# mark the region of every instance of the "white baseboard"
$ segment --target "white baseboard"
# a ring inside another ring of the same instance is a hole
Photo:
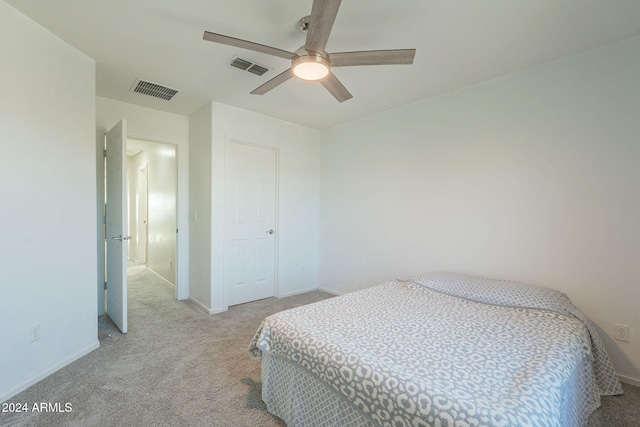
[[[175,287],[175,284],[171,282],[152,269],[147,266],[147,270],[152,273],[160,279],[172,287],[176,288]]]
[[[79,359],[100,347],[100,342],[96,339],[94,343],[77,352],[69,357],[54,365],[41,372],[15,387],[0,394],[0,402],[3,402],[18,394],[26,389],[73,362]]]
[[[336,296],[338,296],[345,294],[342,292],[327,288],[321,287],[319,287],[318,290],[326,292]]]
[[[188,300],[199,308],[206,312],[206,313],[211,314],[209,308],[199,301],[190,296],[189,296]]]
[[[309,288],[295,291],[286,293],[284,294],[280,294],[276,297],[280,298],[283,298],[295,295],[297,295],[313,291],[318,290],[317,286],[312,288]]]
[[[636,386],[640,387],[640,380],[638,379],[633,378],[624,376],[622,375],[618,375],[618,377],[621,382]]]
[[[212,309],[204,305],[204,304],[190,296],[188,299],[191,302],[199,308],[206,312],[206,313],[211,315],[221,313],[227,311],[227,309],[219,308],[214,308]]]

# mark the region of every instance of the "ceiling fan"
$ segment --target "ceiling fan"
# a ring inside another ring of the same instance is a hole
[[[332,72],[330,68],[347,66],[370,65],[412,64],[415,55],[416,49],[378,50],[331,53],[326,52],[325,48],[340,5],[341,0],[314,0],[308,26],[305,44],[294,52],[287,51],[272,47],[232,37],[205,31],[202,39],[214,42],[250,50],[291,60],[291,67],[251,92],[251,94],[261,95],[276,87],[294,76],[308,81],[319,81],[340,103],[353,97]]]

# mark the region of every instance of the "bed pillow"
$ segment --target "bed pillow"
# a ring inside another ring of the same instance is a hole
[[[575,308],[566,294],[549,288],[512,281],[492,279],[459,273],[438,272],[414,276],[403,279],[404,282],[412,282],[440,292],[485,303],[515,307],[535,308],[555,311],[570,316],[574,314]]]

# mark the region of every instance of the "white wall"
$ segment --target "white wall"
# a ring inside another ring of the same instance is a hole
[[[0,389],[0,401],[4,401],[60,368],[98,347],[95,284],[96,269],[95,198],[95,62],[85,56],[4,3],[0,2],[0,145],[2,152],[0,159],[0,220],[2,237],[0,241]],[[40,324],[40,340],[30,343],[30,331],[35,324]]]
[[[176,146],[171,144],[151,143],[145,145],[145,149],[133,157],[129,167],[128,174],[131,180],[131,185],[132,192],[137,193],[139,173],[140,168],[146,168],[148,185],[147,192],[148,205],[147,222],[147,239],[148,243],[146,257],[147,268],[175,286],[176,224],[177,167],[176,162]],[[130,217],[130,236],[137,229],[135,209],[135,193],[129,207]],[[145,244],[136,240],[130,246],[135,247],[138,243]]]
[[[206,220],[211,230],[204,230],[202,236],[210,236],[210,247],[203,247],[210,255],[210,271],[205,271],[205,265],[194,265],[192,272],[205,280],[205,273],[210,273],[210,301],[197,300],[213,314],[227,309],[226,295],[224,285],[224,176],[225,148],[230,140],[246,142],[278,149],[278,174],[279,184],[278,221],[276,232],[278,257],[277,270],[277,296],[281,297],[314,289],[318,287],[319,155],[319,131],[219,103],[213,103],[191,117],[192,127],[192,150],[196,149],[194,126],[202,131],[198,140],[199,153],[192,152],[192,162],[199,162],[199,167],[192,163],[192,182],[199,175],[202,185],[192,186],[191,213],[198,212],[198,223]],[[210,212],[202,211],[209,202]],[[207,193],[195,197],[194,191]],[[191,239],[197,238],[194,231]],[[211,122],[210,129],[207,122],[210,118]]]
[[[212,106],[209,102],[189,118],[190,150],[189,168],[190,172],[189,180],[190,184],[189,191],[190,202],[189,207],[190,231],[190,268],[189,272],[190,282],[190,298],[207,311],[211,313],[211,265],[212,261],[211,242],[211,223],[212,183],[211,179],[212,169],[211,140]]]
[[[189,193],[189,117],[151,109],[101,97],[96,97],[96,139],[98,146],[102,143],[104,133],[110,129],[120,120],[124,118],[127,122],[128,137],[142,140],[172,144],[176,146],[177,152],[177,184],[178,192],[177,221],[179,232],[177,236],[177,259],[175,264],[177,280],[176,295],[177,299],[186,299],[189,295],[189,223],[188,219]],[[100,283],[104,282],[103,272],[99,270],[97,279],[98,287],[98,313],[104,312],[103,292],[100,291]],[[100,169],[101,161],[101,156],[97,160],[98,166],[98,175],[105,173]],[[98,257],[104,257],[103,248],[99,247]],[[102,221],[99,216],[98,224]]]
[[[640,264],[637,259],[640,249],[640,37],[631,40],[330,129],[322,134],[320,249],[320,287],[345,293],[401,276],[435,270],[450,270],[534,283],[562,290],[598,324],[617,371],[629,380],[640,381]],[[631,325],[631,344],[612,340],[614,322]]]

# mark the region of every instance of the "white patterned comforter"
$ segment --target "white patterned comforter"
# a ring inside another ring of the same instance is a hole
[[[571,303],[565,294],[545,288],[451,273],[432,273],[403,280],[396,280],[371,288],[278,313],[266,318],[256,333],[248,350],[255,359],[267,352],[299,364],[332,387],[335,392],[348,399],[377,426],[586,426],[588,416],[600,403],[600,395],[622,393],[621,388],[610,361],[591,322]]]

